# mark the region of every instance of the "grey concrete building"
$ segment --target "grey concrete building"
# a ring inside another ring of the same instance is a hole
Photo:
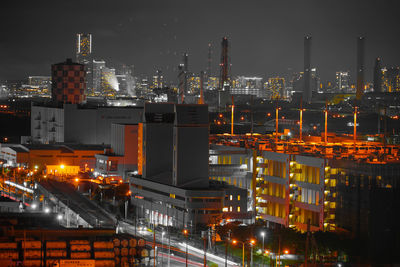
[[[92,107],[85,105],[65,104],[61,106],[57,105],[37,105],[33,103],[31,109],[31,134],[32,142],[37,143],[60,143],[62,142],[88,144],[110,144],[111,140],[111,123],[129,123],[134,124],[141,121],[143,107]]]

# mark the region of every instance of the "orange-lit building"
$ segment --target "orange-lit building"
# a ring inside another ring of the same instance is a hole
[[[138,170],[138,128],[139,128],[138,124],[111,124],[111,148],[104,150],[104,153],[100,153],[96,155],[96,163],[95,172],[96,176],[125,178],[129,172],[134,172]]]
[[[345,231],[357,237],[367,237],[372,240],[371,247],[372,251],[384,250],[377,245],[382,243],[395,244],[396,237],[400,232],[392,221],[396,216],[400,205],[398,179],[400,173],[399,146],[370,143],[359,143],[347,145],[343,142],[334,144],[282,142],[282,146],[274,145],[268,145],[268,141],[257,140],[252,146],[244,147],[235,147],[238,142],[225,141],[223,145],[211,145],[210,160],[210,179],[229,183],[248,190],[248,206],[256,218],[265,221],[270,228],[278,225],[294,228],[305,232],[309,221],[311,231]]]
[[[104,152],[104,146],[98,145],[90,145],[70,144],[68,145],[13,145],[6,147],[2,147],[2,151],[10,152],[13,157],[9,159],[11,166],[25,166],[31,169],[47,170],[49,173],[57,175],[60,174],[64,175],[75,174],[79,171],[92,170],[95,168],[95,155]]]

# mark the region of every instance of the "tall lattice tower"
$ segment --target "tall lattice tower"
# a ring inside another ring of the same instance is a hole
[[[228,77],[229,73],[229,67],[228,48],[228,41],[227,37],[223,37],[221,45],[221,54],[220,69],[220,73],[219,90],[221,90],[225,91],[226,88],[229,87],[229,81]]]

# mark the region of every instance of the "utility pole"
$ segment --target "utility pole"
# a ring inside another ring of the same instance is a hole
[[[234,98],[232,94],[231,99],[232,99],[231,114],[231,136],[235,135],[234,134]]]
[[[300,103],[300,114],[299,127],[299,131],[300,141],[302,141],[302,127],[303,113],[302,102],[303,104],[302,98],[301,96]]]
[[[327,136],[328,131],[327,128],[328,111],[327,106],[327,100],[326,102],[324,114],[325,116],[325,132],[324,139],[326,145],[328,141]]]

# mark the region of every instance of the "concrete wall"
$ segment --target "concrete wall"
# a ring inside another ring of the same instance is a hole
[[[88,144],[111,144],[111,124],[114,123],[122,123],[120,124],[130,123],[134,124],[140,122],[143,109],[141,108],[114,108],[116,107],[91,109],[86,108],[82,109],[78,108],[77,105],[64,105],[65,113],[65,142]]]
[[[208,105],[193,105],[177,104],[175,107],[175,115],[173,144],[174,146],[173,169],[173,185],[175,186],[193,188],[207,188],[209,184],[208,171],[209,158],[208,153],[209,153],[208,144],[209,140],[208,115]]]

